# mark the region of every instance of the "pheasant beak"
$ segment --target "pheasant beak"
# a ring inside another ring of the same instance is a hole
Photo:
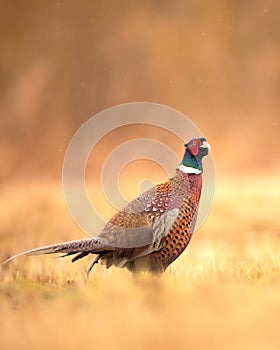
[[[204,148],[208,148],[206,149],[211,150],[211,146],[210,145],[207,141],[203,141],[202,145],[199,147]]]

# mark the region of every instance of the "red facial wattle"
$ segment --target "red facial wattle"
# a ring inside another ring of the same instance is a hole
[[[193,144],[189,146],[190,153],[194,156],[197,156],[198,154],[198,144],[194,145]]]
[[[189,146],[189,150],[192,155],[196,157],[198,155],[199,151],[199,147],[201,144],[200,140],[195,140],[197,141],[193,141]]]

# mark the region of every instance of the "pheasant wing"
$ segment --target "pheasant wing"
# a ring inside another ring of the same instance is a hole
[[[117,213],[105,226],[99,237],[109,246],[116,248],[132,248],[145,247],[153,245],[156,250],[161,248],[160,241],[166,236],[175,220],[178,215],[179,207],[183,200],[184,193],[180,193],[175,196],[173,192],[171,182],[169,181],[163,184],[158,185],[142,194]]]

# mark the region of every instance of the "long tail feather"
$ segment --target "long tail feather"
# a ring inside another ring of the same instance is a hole
[[[90,253],[96,254],[100,252],[107,252],[115,249],[103,243],[101,239],[97,238],[89,238],[87,239],[77,240],[56,244],[41,247],[22,252],[11,257],[4,261],[2,264],[5,264],[9,262],[14,259],[24,255],[34,255],[49,254],[64,253],[64,256],[75,254],[79,255],[75,258],[77,259],[73,258],[73,262],[74,261],[85,256]]]
[[[93,268],[95,264],[97,264],[100,258],[101,258],[101,254],[98,254],[98,256],[97,254],[91,262],[87,269],[87,273],[89,274],[92,269]]]
[[[88,255],[89,254],[91,253],[86,251],[84,252],[79,253],[70,261],[74,262]],[[72,254],[73,253],[69,253],[65,256]]]

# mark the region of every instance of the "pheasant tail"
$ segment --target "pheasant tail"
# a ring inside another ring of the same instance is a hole
[[[97,238],[87,238],[89,239],[75,240],[58,244],[55,244],[33,249],[25,251],[11,257],[2,263],[5,264],[18,257],[25,255],[31,256],[32,255],[55,254],[65,254],[61,257],[77,254],[72,260],[73,262],[89,254],[89,253],[96,254],[103,252],[107,252],[112,250],[113,248],[103,243],[101,239]]]

